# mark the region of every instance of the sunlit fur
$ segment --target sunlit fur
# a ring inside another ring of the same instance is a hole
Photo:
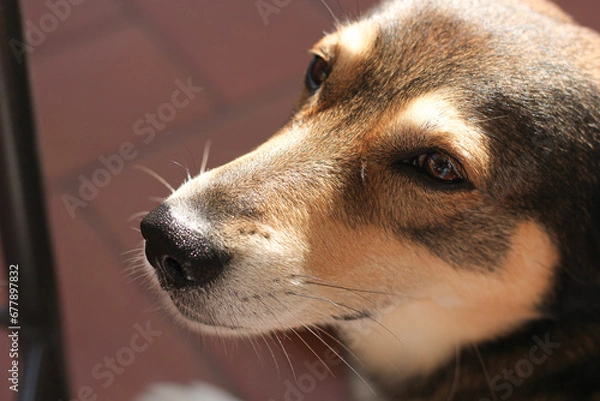
[[[517,389],[514,400],[598,400],[599,348],[600,277],[594,205],[597,199],[600,167],[600,40],[597,34],[576,25],[554,5],[542,0],[401,0],[385,3],[356,23],[339,24],[338,29],[315,44],[311,52],[327,61],[331,71],[317,91],[303,90],[290,121],[266,143],[238,159],[186,181],[165,200],[171,215],[232,257],[216,280],[205,286],[164,291],[166,305],[180,321],[202,332],[243,337],[303,328],[319,335],[318,326],[337,327],[348,351],[359,363],[351,368],[364,382],[373,381],[376,394],[399,400],[474,400],[500,397],[490,378],[516,361],[532,346],[532,338],[550,336],[565,345]],[[451,156],[464,179],[457,184],[437,181],[409,161],[412,157],[433,152]]]

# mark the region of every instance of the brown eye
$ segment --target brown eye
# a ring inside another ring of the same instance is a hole
[[[327,62],[323,58],[319,56],[315,56],[311,62],[307,71],[305,80],[305,84],[307,88],[310,92],[315,92],[321,86],[328,76],[330,72],[330,68]]]
[[[429,154],[424,154],[415,159],[413,164],[429,176],[437,180],[447,183],[457,183],[462,182],[465,180],[459,172],[455,161],[450,157],[442,153],[427,153]]]

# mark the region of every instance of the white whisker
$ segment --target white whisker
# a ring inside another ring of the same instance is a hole
[[[447,401],[453,401],[455,397],[457,390],[460,378],[460,374],[461,360],[460,358],[461,354],[461,350],[458,344],[455,348],[455,369],[453,382],[448,396]]]
[[[297,382],[297,378],[295,370],[290,357],[283,343],[277,334],[278,333],[274,333],[275,338],[279,344],[288,362],[291,371],[295,382]]]
[[[142,212],[135,213],[133,214],[127,218],[127,222],[131,222],[142,218],[150,212],[146,211],[140,211]]]
[[[331,370],[328,364],[327,365],[310,344],[308,344],[304,338],[294,329],[291,330],[310,351],[326,368],[333,377],[335,377],[334,373]],[[293,317],[298,321],[305,327],[307,326],[298,319],[299,318]]]
[[[173,162],[174,164],[180,167],[185,170],[186,174],[186,181],[187,181],[191,180],[192,176],[191,177],[190,169],[182,164],[178,162],[174,161]]]
[[[336,337],[328,332],[328,331],[318,326],[315,326],[315,329],[324,334],[329,338],[335,342],[345,350],[349,355],[353,357],[353,359],[362,364],[361,360],[355,353],[351,351],[352,350]]]
[[[300,297],[327,302],[337,307],[342,308],[348,309],[354,312],[358,313],[362,313],[363,311],[353,308],[347,305],[336,302],[328,298],[323,298],[304,294],[292,293],[288,294],[293,295]],[[397,340],[399,344],[404,345],[402,341],[388,328],[383,324],[371,316],[367,315],[366,318],[372,321],[378,325]]]
[[[209,157],[211,144],[212,144],[210,140],[207,140],[205,144],[201,166],[200,170],[200,174],[204,174],[207,170],[208,161]]]
[[[384,291],[372,290],[356,288],[342,286],[336,283],[322,278],[317,276],[295,274],[288,277],[293,278],[298,278],[321,281],[321,283],[312,281],[303,281],[303,283],[308,284],[316,285],[344,290],[356,293],[362,293],[378,295],[385,295],[399,297],[416,300],[424,300],[424,298],[419,298],[411,297],[405,294],[388,292]]]
[[[335,14],[325,0],[321,0],[321,2],[328,12],[332,19],[334,23],[334,25],[339,26],[341,25],[341,23],[337,16]]]
[[[169,184],[164,178],[154,171],[144,166],[138,165],[137,164],[133,166],[136,169],[142,171],[146,173],[154,178],[162,184],[168,189],[169,189],[171,193],[174,193],[175,191],[174,187]]]
[[[485,378],[490,390],[490,391],[493,401],[497,401],[497,399],[496,394],[492,385],[491,379],[488,371],[486,367],[482,356],[477,345],[473,344],[473,348],[476,353],[477,356]]]
[[[318,339],[333,353],[357,376],[373,394],[376,394],[373,388],[361,374],[344,358],[331,346],[319,336],[308,326],[302,322],[300,322],[306,329]]]
[[[139,253],[143,252],[144,248],[143,243],[142,245],[138,247],[127,251],[121,252],[120,256],[125,256],[131,253]]]
[[[257,357],[257,358],[261,364],[264,364],[264,361],[260,352],[258,351],[256,341],[254,337],[246,337],[247,339],[250,343]]]
[[[279,365],[275,356],[275,355],[264,334],[260,334],[260,336],[267,347],[271,355],[273,360],[279,377],[281,377],[281,373],[280,370]]]

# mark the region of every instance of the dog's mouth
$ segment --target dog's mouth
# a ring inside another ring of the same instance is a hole
[[[175,289],[169,284],[162,287],[169,300],[167,301],[177,310],[178,314],[193,325],[198,324],[200,329],[204,328],[215,329],[225,329],[230,333],[238,332],[243,333],[262,331],[268,325],[270,330],[282,330],[301,327],[305,324],[300,316],[307,297],[322,300],[328,300],[338,308],[348,309],[347,313],[335,313],[335,308],[327,312],[323,311],[319,319],[309,323],[321,325],[335,325],[365,319],[373,320],[375,315],[372,310],[352,307],[338,304],[333,300],[309,295],[305,296],[294,291],[274,290],[261,293],[245,292],[224,280],[209,287],[187,287],[179,289]]]
[[[191,328],[208,333],[212,332],[223,335],[232,335],[234,336],[252,333],[264,332],[263,328],[255,322],[250,325],[244,325],[237,322],[240,315],[244,315],[246,312],[242,310],[237,310],[232,304],[232,316],[213,316],[203,313],[207,311],[197,305],[192,306],[176,292],[168,292],[171,303],[177,310],[180,317],[184,319],[187,324],[191,324]],[[333,326],[347,322],[352,322],[366,319],[373,320],[373,312],[366,310],[340,315],[335,315],[328,319],[324,319],[323,322],[312,322],[312,325],[316,324],[324,327]],[[285,331],[292,328],[286,325],[268,328],[268,331]],[[296,324],[294,330],[300,328],[307,327],[302,324]],[[275,321],[280,322],[276,317]]]
[[[337,321],[352,321],[356,320],[367,319],[372,317],[372,313],[370,311],[364,310],[366,311],[358,311],[354,313],[350,314],[335,316],[333,316],[333,319]]]
[[[184,300],[177,295],[177,292],[168,292],[170,300],[179,313],[180,316],[184,318],[188,322],[198,326],[201,330],[204,328],[210,328],[218,330],[223,330],[230,333],[241,332],[245,332],[249,331],[249,328],[236,324],[221,321],[213,317],[206,315],[204,315],[199,312],[199,308],[193,308]]]

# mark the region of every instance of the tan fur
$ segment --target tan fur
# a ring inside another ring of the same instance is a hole
[[[376,26],[370,21],[364,20],[344,27],[339,30],[334,34],[337,37],[333,40],[341,49],[340,54],[348,59],[357,58],[369,51],[372,47],[377,34]],[[326,40],[332,40],[329,38]]]
[[[455,106],[458,102],[452,96],[441,91],[424,95],[413,100],[401,111],[397,120],[390,130],[392,135],[396,135],[404,129],[414,127],[428,137],[441,148],[448,148],[464,158],[465,162],[464,166],[470,179],[477,183],[484,182],[489,160],[488,140],[483,133],[466,119]]]
[[[541,228],[534,223],[528,222],[520,225],[512,240],[513,247],[501,269],[491,275],[480,272],[457,271],[421,250],[413,260],[404,256],[404,261],[426,276],[427,288],[410,292],[416,299],[388,309],[377,319],[379,323],[362,324],[358,335],[352,334],[353,340],[349,342],[368,370],[376,372],[390,380],[413,373],[427,373],[453,355],[459,347],[498,336],[537,316],[537,302],[550,288],[553,275],[553,267],[557,261],[556,248]]]

